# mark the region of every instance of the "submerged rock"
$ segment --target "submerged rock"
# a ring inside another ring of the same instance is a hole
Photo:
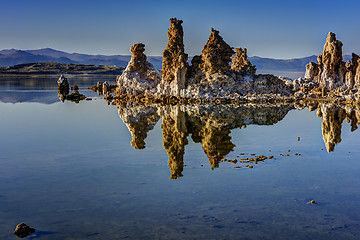
[[[116,94],[120,95],[124,94],[134,96],[141,94],[152,95],[157,91],[156,87],[160,82],[161,77],[159,72],[155,69],[153,65],[146,60],[146,56],[144,53],[145,49],[145,45],[141,43],[137,43],[132,46],[130,50],[132,54],[131,59],[126,68],[123,72],[121,76],[117,77],[117,85]]]
[[[97,84],[91,87],[88,88],[86,88],[98,93],[98,95],[106,95],[108,93],[112,92],[116,89],[117,85],[115,84],[111,84],[106,81],[104,82],[100,82],[100,80]]]
[[[65,96],[65,99],[69,101],[72,101],[78,103],[82,100],[85,100],[86,98],[86,96],[82,94],[81,95],[78,91],[74,91],[74,93],[71,93]]]
[[[30,227],[24,223],[21,223],[17,225],[14,232],[15,235],[20,238],[24,238],[35,232],[35,229],[34,229]]]

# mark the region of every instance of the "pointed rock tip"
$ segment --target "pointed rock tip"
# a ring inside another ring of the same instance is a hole
[[[141,43],[135,43],[132,47],[131,45],[130,52],[134,53],[135,52],[144,52],[145,50],[145,44]]]
[[[169,19],[170,23],[177,23],[182,24],[183,22],[183,20],[179,20],[175,17],[176,18],[171,18]]]
[[[329,32],[327,38],[327,40],[331,41],[329,42],[336,41],[336,34],[332,32]]]

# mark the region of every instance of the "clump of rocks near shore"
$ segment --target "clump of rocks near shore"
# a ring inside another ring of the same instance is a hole
[[[316,100],[337,102],[346,101],[360,101],[360,76],[359,57],[353,53],[353,59],[345,64],[342,60],[342,43],[337,40],[334,33],[329,33],[325,44],[323,53],[318,56],[318,63],[309,63],[306,67],[305,77],[294,80],[283,77],[278,77],[268,74],[256,74],[256,68],[247,58],[247,48],[236,48],[235,50],[224,41],[217,30],[212,29],[209,38],[200,55],[192,57],[191,64],[188,64],[188,56],[184,50],[182,20],[171,18],[168,33],[168,43],[163,53],[163,62],[161,72],[157,71],[146,59],[145,50],[145,45],[141,43],[134,44],[130,50],[132,54],[131,59],[121,76],[117,76],[117,84],[114,98],[118,101],[157,102],[174,104],[180,102],[193,102],[197,103],[210,102],[220,103],[229,102],[292,102],[301,100],[308,101]]]

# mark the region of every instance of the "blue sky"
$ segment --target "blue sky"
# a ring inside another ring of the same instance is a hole
[[[346,1],[310,1],[306,0],[292,1],[263,1],[259,0],[217,1],[208,0],[157,1],[121,1],[101,0],[97,1],[69,0],[58,1],[46,0],[2,0],[0,11],[1,31],[0,49],[36,49],[48,47],[69,52],[112,55],[117,54],[129,54],[129,49],[132,44],[139,42],[146,44],[146,55],[161,55],[167,43],[167,31],[170,17],[176,17],[183,20],[185,51],[190,55],[200,54],[209,36],[211,27],[219,30],[221,35],[228,44],[234,47],[247,47],[249,56],[256,56],[279,58],[287,58],[302,57],[321,53],[327,35],[329,31],[335,32],[344,45],[343,50],[344,54],[360,53],[360,17],[358,13],[360,9],[360,1],[350,0]]]

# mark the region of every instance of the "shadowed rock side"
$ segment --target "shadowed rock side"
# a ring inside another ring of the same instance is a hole
[[[131,104],[127,105],[123,104],[118,106],[118,113],[120,117],[128,128],[131,134],[132,138],[131,145],[136,149],[145,149],[145,140],[149,131],[152,130],[160,118],[160,117],[157,113],[157,108],[152,106],[148,106],[135,104]]]
[[[283,119],[291,108],[289,105],[253,105],[249,104],[241,105],[176,105],[174,106],[148,105],[128,103],[117,106],[119,115],[128,128],[132,135],[132,146],[138,149],[145,148],[145,140],[148,131],[152,129],[161,116],[162,119],[163,145],[169,157],[168,163],[171,174],[169,178],[174,179],[182,176],[185,148],[188,142],[189,133],[195,143],[201,143],[202,147],[210,162],[211,169],[218,168],[220,160],[233,150],[235,146],[231,141],[230,133],[232,129],[239,128],[252,124],[267,125],[272,125]]]
[[[168,30],[168,43],[163,53],[162,66],[162,84],[161,88],[163,92],[161,93],[167,95],[179,96],[181,89],[185,88],[188,65],[187,61],[189,56],[184,52],[183,34],[184,36],[182,25],[183,21],[175,18],[169,18],[170,26]]]
[[[146,60],[147,58],[144,53],[145,49],[145,45],[141,43],[137,43],[132,46],[130,50],[132,54],[131,59],[126,68],[123,72],[122,75],[117,77],[117,84],[116,95],[129,95],[133,96],[140,95],[153,95],[156,91],[156,87],[160,82],[161,77],[159,72],[153,67],[153,65]]]
[[[322,126],[322,132],[323,138],[327,151],[330,152],[334,151],[335,145],[340,143],[342,139],[341,138],[341,134],[342,124],[344,119],[351,124],[351,131],[355,131],[360,123],[360,110],[352,108],[338,106],[334,104],[319,104],[317,115],[323,119]]]
[[[338,40],[336,40],[336,35],[331,32],[328,35],[324,46],[323,53],[318,56],[318,64],[311,62],[306,65],[306,69],[305,78],[310,79],[319,84],[319,86],[327,90],[333,90],[339,88],[342,90],[346,90],[359,89],[360,83],[360,78],[359,57],[353,53],[352,57],[352,61],[348,61],[347,63],[343,62],[342,52],[342,48],[343,44]]]

